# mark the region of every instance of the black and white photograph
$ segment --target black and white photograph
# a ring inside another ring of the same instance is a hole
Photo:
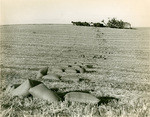
[[[150,117],[150,0],[0,0],[0,117]]]

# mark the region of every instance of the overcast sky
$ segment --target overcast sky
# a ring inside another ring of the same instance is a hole
[[[110,18],[114,17],[129,22],[135,27],[143,27],[147,26],[150,27],[150,0],[0,0],[1,4],[0,3],[1,7],[0,22],[2,24],[20,24],[51,23],[69,23],[72,21],[76,21],[99,22],[103,19],[107,21],[108,18]]]

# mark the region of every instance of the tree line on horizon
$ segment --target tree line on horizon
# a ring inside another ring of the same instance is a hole
[[[70,22],[74,25],[81,26],[89,26],[100,27],[104,27],[106,26],[101,23],[96,23],[90,22],[92,23],[77,21],[79,22],[72,22],[74,21]]]
[[[111,20],[110,18],[106,24],[104,20],[102,20],[100,24],[99,22],[97,23],[89,22],[91,23],[78,21],[76,22],[72,21],[70,22],[74,25],[81,26],[86,26],[101,27],[106,27],[115,28],[122,29],[126,28],[131,29],[131,24],[127,22],[125,22],[121,20],[117,20],[116,18],[112,18]]]

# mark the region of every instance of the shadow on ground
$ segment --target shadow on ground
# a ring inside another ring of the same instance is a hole
[[[98,105],[107,104],[111,102],[115,102],[114,101],[118,102],[120,100],[118,98],[105,96],[106,97],[98,97],[99,100],[100,98],[100,103],[99,101]]]
[[[95,73],[97,71],[93,70],[88,70],[84,73]]]

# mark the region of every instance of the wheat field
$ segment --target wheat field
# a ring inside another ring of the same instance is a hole
[[[1,107],[1,116],[9,116],[14,117],[31,116],[40,117],[44,116],[73,117],[146,117],[150,116],[150,43],[150,28],[123,29],[101,28],[76,26],[65,24],[46,24],[48,25],[41,24],[39,25],[10,25],[0,26],[1,54],[0,53],[1,61],[1,95],[0,99]],[[21,98],[17,97],[11,97],[6,93],[6,89],[9,84],[20,84],[29,78],[36,79],[36,74],[39,69],[46,66],[49,67],[48,73],[53,72],[62,76],[76,74],[74,73],[62,73],[58,71],[53,71],[53,69],[70,65],[72,66],[76,64],[84,66],[90,65],[94,66],[91,68],[87,68],[88,72],[79,74],[82,78],[87,79],[80,82],[67,82],[43,80],[42,81],[48,88],[53,89],[62,96],[67,92],[74,91],[88,92],[100,99],[100,103],[96,105],[74,102],[70,103],[63,101],[58,104],[49,103],[49,102],[30,97]]]

